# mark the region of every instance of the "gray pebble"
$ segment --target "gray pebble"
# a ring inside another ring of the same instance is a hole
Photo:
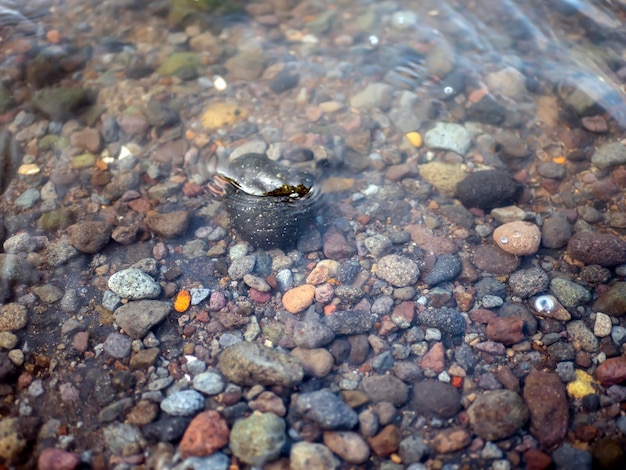
[[[302,393],[298,395],[293,404],[291,410],[295,415],[312,421],[319,425],[322,429],[327,430],[351,429],[358,423],[358,417],[355,411],[343,402],[341,398],[327,389],[323,389],[315,392]]]
[[[361,383],[361,387],[370,400],[375,403],[385,401],[390,403],[397,407],[402,406],[409,399],[409,388],[406,384],[396,377],[392,375],[379,375],[381,376],[371,375],[373,376],[364,377]]]
[[[560,180],[564,179],[567,175],[567,171],[565,166],[554,162],[541,162],[537,167],[537,171],[542,177]]]
[[[71,313],[75,313],[79,310],[80,306],[80,301],[78,297],[77,293],[75,289],[68,289],[64,294],[61,300],[60,305],[62,309],[66,312]]]
[[[135,339],[143,339],[153,326],[159,323],[169,314],[172,309],[171,303],[167,302],[151,300],[131,301],[115,310],[114,315],[115,320],[125,333]]]
[[[377,433],[379,428],[379,424],[378,415],[372,410],[368,409],[361,412],[358,416],[360,430],[362,435],[366,437],[371,437]]]
[[[590,301],[591,295],[589,291],[580,285],[568,280],[560,278],[554,278],[550,283],[550,289],[558,299],[563,306],[567,308],[574,308]]]
[[[193,382],[193,388],[207,395],[215,395],[221,393],[225,387],[225,383],[221,375],[217,373],[213,372],[202,372],[194,377]]]
[[[481,300],[483,307],[488,309],[497,308],[503,305],[504,302],[502,298],[498,296],[492,295],[484,295]]]
[[[109,334],[105,341],[103,346],[104,352],[113,357],[117,359],[121,359],[130,355],[131,352],[132,340],[131,338],[125,335],[118,333],[114,332]]]
[[[387,254],[392,250],[392,244],[391,240],[386,236],[381,234],[377,234],[373,236],[366,238],[364,242],[365,246],[371,254],[377,258]]]
[[[455,255],[446,254],[439,256],[432,270],[423,278],[424,282],[430,286],[434,286],[443,282],[451,281],[455,279],[461,271],[462,267],[460,258]]]
[[[109,289],[119,296],[130,300],[151,299],[158,297],[161,291],[161,287],[152,277],[140,270],[135,268],[130,268],[118,272],[109,277],[108,284]]]
[[[597,351],[599,344],[598,339],[590,329],[586,327],[583,321],[577,320],[569,322],[566,326],[567,332],[571,339],[571,340],[579,342],[583,350],[589,352],[593,352]]]
[[[430,308],[419,314],[418,319],[422,325],[433,327],[438,329],[447,338],[462,336],[465,332],[466,325],[465,320],[460,311],[454,308],[449,308],[445,307],[438,309]]]
[[[286,442],[285,427],[285,421],[272,413],[255,413],[247,417],[236,421],[232,428],[230,435],[230,448],[233,454],[240,460],[248,464],[259,468],[268,462],[274,460],[278,457]]]
[[[285,292],[293,287],[294,283],[293,279],[293,275],[290,269],[282,269],[277,273],[276,278],[278,290],[282,292]]]
[[[14,205],[23,209],[27,209],[32,207],[40,198],[40,194],[38,190],[34,188],[30,188],[25,191],[14,201]]]
[[[416,283],[419,277],[420,271],[417,263],[409,258],[402,256],[393,254],[382,257],[378,262],[376,273],[377,277],[386,281],[395,287],[405,287]]]
[[[572,447],[567,442],[553,452],[552,455],[557,470],[567,470],[575,468],[578,470],[591,470],[593,458],[590,452]]]
[[[388,110],[392,104],[393,96],[393,87],[383,83],[370,83],[366,88],[352,96],[350,100],[350,106],[362,110],[368,110],[374,108],[378,108],[384,111]]]
[[[559,362],[556,367],[556,372],[562,382],[566,383],[574,381],[576,379],[574,363],[570,361],[566,361],[562,362]]]
[[[332,342],[335,338],[335,334],[329,326],[318,322],[304,321],[296,322],[293,333],[296,346],[311,349],[318,348]]]
[[[200,374],[206,371],[207,367],[206,363],[203,361],[196,359],[195,359],[187,363],[187,370],[188,370],[190,374],[195,375]]]
[[[442,336],[440,331],[436,328],[427,328],[425,332],[424,339],[427,341],[440,341]]]
[[[394,301],[390,296],[382,296],[377,298],[372,305],[371,310],[373,314],[381,316],[386,315],[390,313],[394,305]]]
[[[540,268],[536,267],[514,272],[509,278],[509,286],[513,294],[523,299],[525,299],[534,295],[545,292],[548,288],[549,284],[549,278],[546,272]]]
[[[619,346],[623,345],[626,341],[626,328],[625,328],[621,326],[613,326],[611,332],[611,337],[614,343]]]
[[[430,448],[419,435],[409,435],[402,440],[399,444],[398,452],[404,464],[412,464],[420,462],[424,456],[430,454]]]
[[[3,244],[4,251],[7,253],[27,253],[35,251],[38,246],[34,237],[31,237],[28,233],[22,232],[24,233],[19,233],[5,240]]]
[[[613,166],[620,165],[626,163],[626,146],[619,142],[612,142],[603,145],[596,150],[591,160],[598,168],[603,169]]]
[[[172,416],[190,416],[200,411],[204,408],[205,400],[202,394],[194,390],[183,390],[172,394],[163,400],[160,405],[162,410]]]
[[[132,425],[123,423],[113,423],[105,428],[103,433],[105,444],[112,454],[120,456],[126,456],[140,453],[145,446],[145,442],[139,429]]]
[[[333,315],[325,316],[320,322],[331,328],[335,334],[344,335],[354,335],[369,332],[373,325],[373,317],[369,314],[354,310],[348,311],[336,311]]]
[[[207,457],[190,457],[186,459],[178,466],[174,467],[174,470],[228,470],[230,463],[230,458],[222,452],[216,452]]]
[[[449,150],[464,156],[471,146],[471,137],[468,131],[462,125],[454,123],[437,122],[434,127],[428,130],[425,135],[425,143],[429,148]]]
[[[571,226],[566,216],[563,212],[557,212],[552,217],[545,219],[541,229],[542,237],[541,243],[545,248],[558,249],[564,247],[568,242],[572,236]]]
[[[253,255],[246,255],[244,256],[240,256],[231,261],[231,265],[228,269],[228,275],[234,280],[239,280],[243,279],[246,274],[250,274],[254,269],[256,262],[256,257]]]
[[[626,434],[626,416],[619,416],[616,420],[616,424],[618,429],[624,434]]]
[[[193,288],[189,290],[191,297],[191,305],[198,305],[210,295],[211,291],[207,288]]]

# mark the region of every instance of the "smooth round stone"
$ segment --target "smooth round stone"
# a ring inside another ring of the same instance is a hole
[[[466,128],[459,124],[442,122],[437,122],[434,127],[428,130],[425,135],[425,142],[428,147],[439,149],[449,150],[461,155],[465,155],[471,146],[471,137]]]
[[[360,464],[364,462],[369,458],[370,454],[369,448],[367,444],[359,434],[351,431],[329,431],[324,433],[323,437],[323,441],[326,446],[345,461],[352,464]]]
[[[193,390],[183,390],[170,395],[161,402],[160,406],[163,411],[173,416],[191,416],[204,408],[205,401],[203,396],[200,392]]]
[[[607,315],[601,312],[596,312],[596,318],[594,326],[594,334],[598,337],[605,337],[611,334],[612,327],[612,323],[611,318]]]
[[[0,348],[8,350],[12,349],[17,345],[18,341],[18,337],[14,334],[7,331],[2,331],[0,334]]]
[[[109,289],[122,298],[126,298],[131,300],[148,299],[153,299],[159,296],[161,289],[160,285],[151,277],[139,269],[130,268],[118,272],[114,274],[109,278],[108,285]]]
[[[195,376],[193,380],[193,388],[207,395],[215,395],[222,392],[224,390],[225,386],[224,380],[220,374],[213,372],[204,372]]]
[[[230,435],[230,448],[233,454],[240,460],[248,464],[256,467],[260,467],[278,457],[286,441],[285,430],[285,421],[272,413],[265,413],[255,412],[247,418],[236,421],[232,428]]]
[[[473,430],[483,439],[490,441],[506,438],[514,433],[525,424],[529,417],[529,410],[520,396],[509,390],[494,390],[492,392],[482,395],[469,407],[468,412]]]
[[[298,442],[292,446],[290,454],[290,470],[330,469],[338,468],[339,462],[329,448],[321,444],[306,442]]]
[[[518,221],[514,221],[502,225],[495,229],[493,233],[493,239],[500,248],[507,253],[517,256],[523,256],[535,254],[539,248],[541,241],[541,233],[538,226],[528,222]]]
[[[121,359],[130,355],[131,352],[132,340],[131,338],[125,335],[118,333],[114,332],[109,334],[107,338],[104,343],[104,352],[113,357],[117,359]]]

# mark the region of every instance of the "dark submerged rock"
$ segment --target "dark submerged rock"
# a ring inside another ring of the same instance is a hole
[[[523,188],[522,184],[513,179],[508,172],[500,170],[488,170],[473,172],[457,185],[457,191],[458,197],[466,208],[479,208],[485,210],[490,210],[497,207],[501,207],[515,204],[523,192]]]

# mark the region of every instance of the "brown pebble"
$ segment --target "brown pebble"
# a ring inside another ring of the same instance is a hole
[[[420,362],[420,367],[424,369],[429,369],[436,373],[440,373],[444,370],[445,366],[445,348],[442,342],[436,342],[432,347],[423,357]]]
[[[561,443],[567,432],[569,417],[569,405],[565,388],[559,377],[553,373],[534,370],[526,377],[523,393],[523,397],[530,411],[530,431],[543,447],[549,448]]]
[[[249,401],[248,406],[254,411],[259,411],[265,413],[269,412],[281,417],[285,416],[286,412],[286,408],[281,398],[271,391],[263,391],[256,399]]]
[[[283,307],[289,312],[294,314],[301,312],[310,306],[313,302],[315,294],[315,287],[312,285],[306,284],[301,286],[295,287],[287,291],[282,297]]]
[[[87,332],[79,332],[75,334],[72,343],[72,345],[78,352],[83,353],[87,351],[88,347],[89,333]]]
[[[502,250],[510,254],[517,256],[523,256],[535,254],[539,248],[541,241],[541,232],[538,226],[529,222],[517,221],[513,221],[502,225],[495,229],[493,233],[493,239]]]
[[[472,259],[474,265],[481,270],[485,272],[489,272],[498,275],[509,274],[515,271],[518,267],[521,261],[519,257],[506,253],[497,246],[489,245],[475,247]]]
[[[548,468],[551,464],[552,460],[550,456],[536,449],[530,449],[524,453],[524,459],[526,462],[526,466],[527,470],[544,470]]]
[[[162,214],[155,211],[148,212],[145,222],[149,229],[164,238],[174,238],[183,235],[186,231],[190,223],[191,215],[189,211],[183,210]]]
[[[596,368],[596,377],[603,386],[609,386],[619,384],[622,382],[626,381],[626,356],[620,356],[607,359]]]
[[[496,341],[508,346],[518,343],[523,340],[525,336],[523,332],[524,322],[521,318],[509,317],[495,317],[490,320],[487,326],[486,332],[488,340]]]
[[[369,443],[372,450],[377,456],[382,457],[387,456],[398,450],[399,443],[402,437],[399,428],[395,425],[392,424],[387,426],[375,436],[369,439]]]
[[[455,452],[464,448],[470,444],[471,440],[470,434],[465,429],[447,429],[438,433],[430,443],[430,445],[436,453],[446,454],[447,453]]]
[[[369,458],[370,452],[366,443],[360,435],[354,432],[346,431],[329,432],[324,432],[323,441],[325,445],[346,462],[353,464],[360,464],[364,462]]]
[[[570,257],[581,261],[586,264],[591,265],[597,264],[606,267],[610,267],[621,264],[626,263],[626,241],[615,235],[611,234],[605,234],[588,231],[576,232],[569,241],[567,247],[567,251]]]
[[[179,450],[184,459],[190,456],[195,456],[199,457],[208,456],[228,444],[229,440],[229,430],[228,425],[223,417],[216,410],[209,410],[199,414],[191,421],[184,434],[179,446]]]

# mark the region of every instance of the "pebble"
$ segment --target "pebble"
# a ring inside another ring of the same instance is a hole
[[[512,178],[508,172],[500,170],[487,170],[473,172],[457,185],[457,195],[465,207],[470,208],[479,208],[487,211],[499,207],[514,205],[522,194],[523,190],[523,186],[518,182]]]
[[[186,232],[191,220],[191,212],[184,210],[181,210],[168,213],[159,213],[155,211],[150,211],[144,220],[149,229],[159,236],[167,239],[174,238],[181,236]]]
[[[34,188],[30,188],[25,190],[21,195],[14,200],[14,205],[20,208],[24,209],[28,209],[34,206],[40,198],[40,191]]]
[[[363,378],[361,384],[361,388],[373,403],[388,402],[397,407],[404,405],[409,397],[409,388],[403,381],[392,375],[372,375]]]
[[[163,400],[160,405],[161,410],[172,416],[191,416],[204,408],[205,400],[203,395],[197,391],[193,390],[181,390],[170,395]]]
[[[341,397],[327,389],[323,389],[314,392],[300,393],[292,403],[290,410],[295,416],[312,421],[318,425],[322,430],[350,430],[358,423],[358,417],[355,411],[342,401]]]
[[[550,280],[547,274],[543,269],[537,267],[517,271],[511,274],[508,281],[508,284],[513,294],[523,299],[530,297],[539,293],[545,292],[548,288]]]
[[[399,443],[398,452],[404,464],[409,465],[420,462],[424,456],[429,454],[430,450],[428,446],[420,436],[413,434],[406,437]]]
[[[286,442],[285,429],[285,421],[274,414],[270,413],[265,413],[255,412],[248,417],[236,421],[232,428],[230,435],[229,445],[233,455],[243,462],[253,466],[260,467],[266,463],[276,459],[280,454],[282,449]]]
[[[566,279],[560,278],[554,278],[550,283],[550,289],[564,307],[569,308],[573,308],[588,303],[591,298],[591,293],[582,286]]]
[[[112,232],[112,226],[106,222],[95,221],[91,222],[81,222],[73,225],[67,228],[70,238],[70,242],[73,247],[82,252],[92,254],[99,253],[110,240]]]
[[[296,442],[291,448],[290,452],[289,467],[290,470],[318,470],[335,469],[339,467],[339,462],[328,447],[322,444],[307,442]]]
[[[18,337],[14,334],[7,331],[0,331],[0,348],[8,350],[12,349],[17,345],[18,341]]]
[[[369,332],[373,325],[373,318],[371,315],[355,310],[348,310],[344,311],[337,311],[331,315],[326,316],[320,321],[329,327],[337,335],[355,335]]]
[[[613,341],[616,345],[620,346],[626,343],[626,328],[617,325],[612,327],[611,333],[611,337]]]
[[[365,246],[372,255],[378,258],[387,254],[391,251],[393,246],[391,240],[385,235],[381,234],[377,234],[367,238],[364,241]]]
[[[269,86],[271,91],[276,94],[279,94],[291,89],[292,89],[298,85],[300,78],[299,74],[290,70],[283,70],[276,75],[270,82]]]
[[[353,464],[360,464],[365,462],[370,456],[370,451],[368,445],[361,436],[357,433],[349,431],[328,431],[323,434],[323,442],[328,448],[346,462]]]
[[[558,249],[564,247],[568,242],[572,236],[572,232],[570,224],[566,216],[563,212],[557,212],[551,217],[544,220],[541,231],[542,235],[542,243],[545,248]]]
[[[471,136],[465,127],[459,124],[443,122],[437,122],[434,126],[426,132],[424,138],[425,144],[429,147],[436,149],[450,150],[460,155],[465,155],[471,146]]]
[[[304,372],[301,365],[296,359],[285,353],[256,343],[240,342],[229,347],[220,354],[217,367],[228,381],[241,385],[280,385],[289,387],[299,384],[302,380]]]
[[[599,343],[597,338],[590,329],[586,326],[584,322],[580,320],[575,320],[567,323],[566,328],[571,341],[579,344],[582,349],[587,352],[596,352],[599,346]]]
[[[28,317],[28,311],[26,307],[17,303],[9,303],[4,305],[0,306],[0,331],[6,331],[11,332],[19,330],[26,326]]]
[[[287,411],[282,399],[272,392],[268,391],[263,391],[256,399],[248,401],[248,406],[254,411],[269,412],[281,417],[286,415]]]
[[[411,285],[416,284],[420,273],[419,268],[416,262],[406,257],[393,254],[382,257],[378,262],[376,270],[377,277],[386,281],[395,287],[405,287]]]
[[[145,446],[145,442],[139,429],[129,424],[123,423],[113,423],[103,429],[103,435],[106,446],[112,454],[119,456],[127,456],[139,454]]]
[[[218,394],[225,390],[226,385],[221,375],[214,372],[203,372],[196,375],[193,380],[193,388],[202,393],[209,396]]]
[[[496,246],[490,245],[483,245],[475,248],[473,253],[472,260],[473,264],[482,271],[499,275],[511,274],[517,269],[521,262],[521,258],[505,252]]]
[[[596,370],[596,378],[602,385],[607,387],[613,385],[620,384],[626,380],[626,356],[620,356],[608,359],[598,366]]]
[[[179,445],[179,451],[183,458],[193,456],[202,457],[209,456],[228,444],[230,434],[228,425],[225,419],[216,410],[209,410],[200,413],[194,417],[185,431]]]
[[[444,282],[453,281],[460,273],[462,269],[462,264],[460,259],[458,256],[449,254],[443,254],[438,257],[436,262],[432,269],[423,277],[423,281],[431,287]]]
[[[460,165],[443,162],[435,160],[434,161],[419,165],[419,173],[422,179],[434,186],[438,191],[447,195],[453,195],[455,194],[458,183],[466,177],[466,172]]]
[[[495,229],[493,233],[493,238],[496,243],[503,251],[516,256],[525,256],[535,254],[539,248],[541,241],[541,232],[538,226],[529,222],[517,221],[513,221],[502,225]]]
[[[370,110],[376,108],[378,108],[383,111],[388,110],[391,106],[393,98],[393,87],[383,83],[370,83],[361,91],[353,95],[350,99],[350,106],[351,106],[360,110]]]
[[[556,374],[549,372],[543,372],[533,369],[526,378],[523,393],[523,397],[529,409],[530,415],[530,431],[543,447],[548,448],[561,443],[567,433],[569,418],[569,405],[564,385]]]
[[[36,250],[40,247],[36,237],[32,237],[27,233],[19,233],[13,236],[6,239],[3,244],[4,252],[14,254],[17,253],[28,253]]]
[[[132,340],[131,338],[125,335],[115,332],[111,332],[107,337],[103,345],[103,349],[105,353],[116,359],[121,359],[129,356],[131,352]]]
[[[567,251],[570,257],[574,259],[579,260],[588,265],[598,265],[606,267],[610,267],[626,263],[626,241],[615,235],[611,234],[605,234],[588,231],[580,231],[573,235],[570,239],[567,245]]]
[[[211,290],[207,288],[190,288],[189,292],[191,296],[191,305],[193,306],[198,305],[207,298],[211,294]]]
[[[154,279],[144,272],[135,268],[130,268],[114,273],[109,279],[107,285],[111,291],[120,297],[132,300],[147,299],[152,299],[158,297],[161,292],[161,287]]]
[[[508,390],[495,390],[488,393],[484,393],[474,401],[467,411],[473,431],[480,437],[488,441],[493,441],[506,438],[518,431],[529,420],[529,411],[526,405],[519,395],[512,391]]]
[[[312,349],[318,348],[332,342],[335,338],[335,334],[332,329],[323,323],[310,321],[301,321],[296,323],[293,329],[293,338],[296,345],[303,348]]]
[[[228,470],[230,465],[230,458],[225,454],[220,452],[216,452],[209,457],[190,457],[184,460],[181,464],[181,468],[192,470]]]
[[[35,286],[30,290],[45,304],[51,304],[59,300],[63,297],[63,291],[59,288],[52,284],[46,284],[39,286]]]
[[[600,312],[615,317],[620,317],[626,315],[626,282],[615,282],[603,293],[600,296],[593,304],[593,311]]]
[[[402,437],[400,430],[396,425],[392,424],[386,426],[376,435],[368,439],[371,448],[374,454],[380,457],[385,457],[397,451],[399,443]]]
[[[423,325],[430,327],[436,328],[443,334],[444,340],[462,336],[465,333],[466,325],[465,319],[458,309],[445,307],[443,308],[430,308],[422,312],[418,316],[418,321]]]
[[[43,450],[39,456],[37,463],[37,468],[40,470],[74,470],[80,463],[80,457],[76,454],[52,447]]]
[[[486,82],[491,92],[502,95],[513,100],[518,101],[522,100],[527,94],[526,85],[526,78],[520,71],[513,67],[509,66],[494,72],[489,73],[486,78]]]
[[[522,341],[525,337],[523,330],[524,326],[524,322],[521,318],[509,317],[495,317],[490,320],[487,326],[486,333],[488,339],[509,346],[516,344]]]
[[[431,348],[421,359],[419,362],[419,364],[422,369],[429,370],[437,374],[441,373],[445,366],[445,348],[442,342],[436,342]]]
[[[552,459],[553,459],[557,469],[568,469],[575,468],[581,470],[591,470],[593,467],[593,457],[591,453],[585,450],[572,447],[572,446],[566,443],[561,446],[552,452]]]
[[[414,383],[413,388],[411,402],[411,409],[427,416],[434,416],[446,419],[454,417],[461,410],[461,396],[458,390],[451,385],[442,382],[430,380]]]
[[[294,314],[299,313],[305,310],[313,303],[315,295],[315,286],[308,284],[295,287],[285,292],[282,298],[283,307],[289,312]]]
[[[151,328],[166,318],[172,310],[172,305],[168,302],[149,300],[139,300],[130,302],[118,308],[114,313],[115,320],[124,331],[124,333],[135,339],[141,339],[146,336]]]
[[[438,432],[430,442],[430,447],[437,453],[444,454],[458,451],[468,446],[471,442],[471,435],[463,429],[451,428],[453,429],[448,429]]]
[[[309,349],[297,347],[291,351],[291,355],[298,359],[302,366],[305,375],[321,378],[325,377],[332,371],[334,364],[334,359],[330,352],[323,348]]]
[[[613,166],[621,165],[626,163],[626,145],[619,142],[612,142],[603,145],[595,151],[591,159],[592,163],[602,170]]]

